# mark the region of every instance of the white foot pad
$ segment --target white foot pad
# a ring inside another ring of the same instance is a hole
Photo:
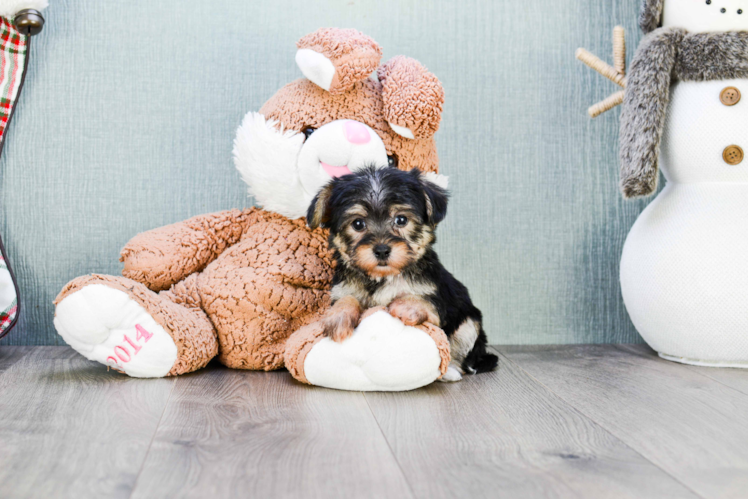
[[[126,293],[101,284],[89,285],[65,298],[56,308],[54,324],[58,332],[69,345],[85,357],[124,372],[130,376],[142,378],[163,377],[170,371],[177,359],[177,348],[171,337],[146,311],[143,307]]]
[[[379,311],[365,319],[356,329],[353,336],[341,343],[337,343],[328,338],[319,341],[306,356],[304,364],[305,375],[310,384],[336,389],[359,391],[407,391],[430,384],[440,375],[441,355],[433,339],[420,329],[408,327],[384,311]]]

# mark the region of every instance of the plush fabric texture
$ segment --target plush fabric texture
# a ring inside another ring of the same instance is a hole
[[[177,361],[178,349],[173,338],[142,305],[125,291],[99,283],[90,283],[66,295],[55,310],[54,325],[58,332],[68,344],[88,359],[101,363],[115,370],[136,378],[151,378],[164,377],[170,373]]]
[[[141,306],[171,337],[177,348],[177,359],[166,375],[180,375],[204,367],[218,353],[218,345],[214,328],[203,311],[186,300],[179,298],[180,294],[174,293],[159,294],[149,289],[144,285],[126,278],[93,274],[77,278],[66,285],[55,300],[55,305],[59,306],[66,298],[90,285],[101,285],[124,292]],[[85,352],[79,348],[79,352]]]
[[[677,52],[677,45],[685,33],[682,29],[663,28],[645,37],[637,51],[629,69],[627,86],[622,107],[620,131],[621,190],[624,196],[628,198],[652,194],[656,190],[658,177],[657,166],[662,130],[666,114],[671,75]]]
[[[305,199],[303,186],[300,181],[293,182],[297,171],[299,154],[305,142],[304,134],[285,129],[276,120],[268,120],[260,113],[250,112],[244,118],[235,138],[233,153],[236,168],[249,188],[249,192],[264,209],[282,214],[290,218],[298,218],[305,215],[308,204]],[[256,167],[261,164],[263,168]]]
[[[450,360],[449,341],[442,330],[428,324],[412,327],[407,327],[380,308],[369,309],[363,316],[355,334],[342,343],[336,343],[322,334],[321,322],[316,322],[294,333],[287,343],[285,358],[290,373],[301,382],[335,389],[367,391],[405,391],[420,387],[432,382],[446,373]]]
[[[621,116],[620,145],[621,173],[621,190],[626,198],[653,194],[657,187],[660,144],[669,99],[670,85],[673,80],[686,81],[710,81],[748,77],[748,33],[742,32],[726,33],[689,33],[679,28],[660,28],[644,38],[631,63]]]
[[[433,136],[438,130],[444,103],[444,91],[438,79],[416,60],[403,56],[398,56],[393,58],[379,68],[377,74],[383,86],[383,93],[385,117],[388,122],[411,130],[416,138],[423,139]]]
[[[275,120],[287,129],[300,132],[308,127],[317,128],[336,119],[351,119],[359,121],[367,125],[377,132],[385,144],[388,154],[397,156],[400,169],[418,168],[425,172],[437,172],[439,164],[434,137],[407,139],[395,133],[387,122],[383,97],[383,87],[381,83],[368,78],[355,84],[344,94],[332,94],[328,92],[306,79],[299,79],[283,87],[259,110],[268,120]]]
[[[673,79],[684,81],[710,81],[748,77],[748,32],[706,33],[694,33],[682,32],[682,39],[675,36],[670,39],[671,43],[677,44],[673,72]]]
[[[644,33],[649,33],[658,28],[661,24],[664,2],[664,0],[642,0],[642,2],[639,17],[639,26]]]
[[[169,376],[202,368],[213,355],[230,368],[272,370],[283,367],[286,352],[295,352],[290,371],[299,375],[298,360],[308,354],[315,337],[286,345],[290,335],[316,322],[330,305],[330,292],[333,270],[327,229],[309,229],[304,219],[294,219],[258,207],[203,215],[136,235],[121,251],[124,278],[94,275],[75,279],[57,297],[56,308],[81,312],[68,315],[58,329],[66,338],[76,339],[75,324],[90,324],[95,313],[69,303],[71,294],[92,284],[103,285],[126,293],[125,304],[131,296],[173,339],[179,352]],[[285,160],[271,157],[273,150],[286,139],[304,145],[304,130],[310,127],[318,129],[339,120],[358,120],[378,135],[389,159],[382,154],[383,167],[393,158],[403,170],[417,168],[434,174],[438,172],[438,159],[432,131],[426,137],[409,140],[397,135],[387,123],[382,83],[367,77],[379,62],[381,51],[371,39],[353,30],[326,29],[301,39],[298,46],[321,52],[336,64],[336,91],[327,91],[306,79],[297,80],[280,89],[257,113],[250,112],[237,133],[252,135],[251,140],[236,140],[234,153],[237,166],[255,197],[268,208],[286,211],[293,196],[299,168],[289,168],[295,155],[285,150]],[[434,130],[441,112],[441,99],[408,105],[405,101],[436,92],[438,82],[418,64],[408,60],[401,63],[417,70],[410,82],[417,90],[409,91],[405,77],[396,85],[398,116],[426,117],[416,122],[422,130]],[[429,331],[428,345],[436,352],[436,374],[444,370],[444,345],[437,332]],[[284,174],[249,170],[283,168],[288,182],[276,182]],[[71,344],[85,355],[90,347],[72,339]],[[311,164],[302,167],[322,169],[322,157]],[[87,301],[97,301],[96,293],[89,292]]]
[[[346,92],[354,84],[368,77],[377,67],[382,56],[382,49],[373,39],[354,29],[321,29],[302,38],[297,42],[297,49],[310,49],[327,57],[333,64],[335,71],[329,90],[330,94],[340,94]]]
[[[130,240],[121,251],[120,262],[124,262],[123,276],[144,284],[154,291],[164,290],[194,273],[202,270],[227,248],[237,243],[246,230],[259,219],[260,215],[256,210],[247,209],[243,211],[233,210],[194,217],[185,221],[142,233]]]
[[[242,211],[235,210],[197,217],[138,235],[123,249],[124,275],[142,282],[152,289],[161,290],[173,284],[166,297],[176,301],[189,299],[189,305],[206,313],[216,330],[221,348],[219,360],[227,366],[237,368],[272,370],[283,366],[284,340],[297,329],[318,317],[318,310],[329,305],[329,287],[332,279],[331,254],[327,247],[327,232],[321,229],[309,230],[302,219],[290,220],[278,214],[255,208]]]

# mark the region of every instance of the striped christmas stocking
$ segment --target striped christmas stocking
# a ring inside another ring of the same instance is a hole
[[[22,88],[28,61],[30,36],[37,33],[43,24],[43,19],[38,11],[29,9],[16,13],[0,13],[0,25],[0,155],[2,154],[9,125]],[[17,321],[19,312],[18,288],[0,236],[0,338],[6,335],[13,327]]]

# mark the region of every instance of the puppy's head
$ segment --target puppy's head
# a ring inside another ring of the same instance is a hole
[[[335,179],[319,192],[308,209],[307,222],[312,229],[320,226],[330,228],[330,242],[345,265],[359,269],[368,275],[375,278],[398,274],[405,268],[418,261],[433,244],[436,225],[446,217],[448,195],[445,190],[427,180],[416,168],[407,173],[394,168],[367,169]]]

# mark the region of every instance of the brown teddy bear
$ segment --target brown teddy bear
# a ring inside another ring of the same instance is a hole
[[[382,50],[372,39],[352,29],[322,29],[299,40],[296,60],[305,77],[282,87],[257,113],[249,112],[238,131],[234,148],[235,163],[262,208],[237,209],[199,216],[137,235],[122,249],[123,277],[92,274],[74,279],[62,289],[56,300],[55,327],[64,340],[84,356],[135,377],[157,377],[183,374],[204,367],[215,355],[225,366],[242,369],[273,370],[283,366],[287,338],[294,332],[315,322],[330,304],[331,260],[325,229],[310,230],[302,218],[314,194],[332,178],[371,165],[395,165],[404,170],[415,168],[436,175],[439,161],[433,136],[438,128],[444,99],[441,83],[417,61],[400,55],[379,66]],[[437,356],[449,359],[438,330],[431,338],[441,341]],[[445,359],[437,359],[437,378]]]

